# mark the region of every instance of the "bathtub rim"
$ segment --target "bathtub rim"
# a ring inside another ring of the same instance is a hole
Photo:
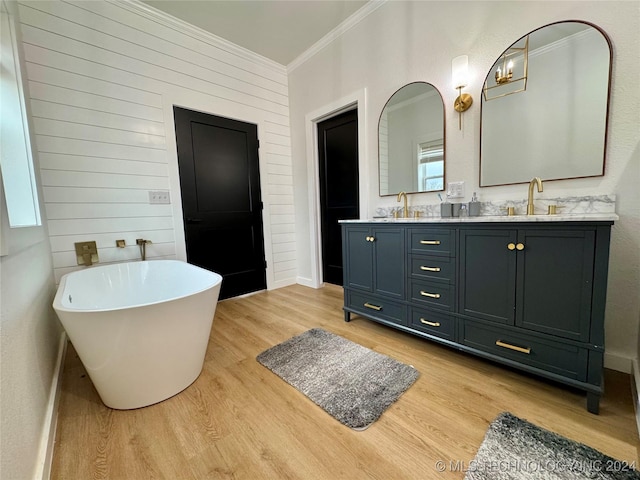
[[[147,260],[143,261],[115,263],[104,265],[97,265],[91,269],[105,268],[127,264],[154,263],[177,263],[185,265],[191,268],[200,270],[212,275],[215,281],[203,288],[195,289],[187,294],[163,299],[158,301],[142,303],[133,305],[123,306],[108,308],[78,309],[68,308],[62,305],[61,300],[63,296],[68,277],[78,273],[88,270],[87,268],[70,272],[62,276],[56,292],[52,306],[55,311],[74,313],[89,313],[112,312],[123,310],[130,310],[169,302],[189,297],[216,287],[221,285],[223,278],[220,274],[180,260],[166,259],[168,260]]]

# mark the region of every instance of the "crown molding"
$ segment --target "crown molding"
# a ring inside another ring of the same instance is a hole
[[[209,32],[157,9],[138,0],[105,0],[111,3],[134,13],[152,20],[163,25],[181,32],[207,44],[220,49],[254,63],[270,69],[279,74],[286,75],[287,71],[285,66]]]
[[[588,29],[588,28],[583,30],[559,39],[553,42],[537,48],[529,52],[529,56],[530,58],[545,54],[551,51],[559,49],[564,47],[568,45],[572,42],[577,41],[585,37],[590,37],[600,32],[596,28]]]
[[[287,65],[286,69],[289,74],[349,30],[355,26],[380,7],[385,4],[389,0],[371,0],[366,4],[355,12],[305,51],[291,62]]]

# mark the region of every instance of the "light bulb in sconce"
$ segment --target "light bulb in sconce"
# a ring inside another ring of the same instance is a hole
[[[473,100],[470,94],[462,94],[462,88],[466,87],[469,83],[468,62],[468,55],[462,55],[452,59],[452,79],[454,88],[458,89],[459,94],[454,103],[454,108],[459,114],[459,128],[462,128],[461,120],[462,116],[462,112],[466,111],[472,105]]]
[[[511,59],[506,65],[506,67],[503,63],[503,68],[498,67],[496,71],[495,76],[496,84],[500,85],[505,83],[510,82],[513,76],[513,71],[514,63]]]

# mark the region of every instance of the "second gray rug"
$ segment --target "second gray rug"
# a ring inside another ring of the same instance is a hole
[[[414,368],[343,338],[321,329],[316,328],[294,337],[263,352],[257,356],[256,360],[304,394],[343,424],[355,429],[364,429],[372,423],[412,385],[419,376],[419,372]]]
[[[640,473],[635,468],[635,458],[630,463],[614,459],[586,445],[574,441],[521,419],[508,412],[503,412],[491,423],[475,459],[470,464],[464,480],[585,480],[589,479],[606,480],[640,480]]]

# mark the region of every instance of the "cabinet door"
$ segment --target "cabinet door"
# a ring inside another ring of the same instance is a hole
[[[506,324],[513,324],[515,316],[516,251],[515,246],[517,235],[515,230],[494,229],[490,230],[474,229],[460,229],[460,257],[459,312],[468,315],[483,319]]]
[[[583,341],[589,341],[593,276],[593,267],[595,251],[595,232],[591,230],[558,230],[528,229],[519,231],[518,242],[524,246],[524,250],[518,252],[517,292],[516,299],[516,324],[521,327],[562,337]]]
[[[343,230],[344,254],[343,252],[344,274],[344,287],[353,288],[369,292],[373,292],[373,273],[372,250],[372,243],[368,240],[371,236],[369,227],[344,225]]]
[[[404,228],[373,228],[372,231],[374,251],[374,286],[376,293],[400,299],[404,299],[405,293],[405,255]]]

